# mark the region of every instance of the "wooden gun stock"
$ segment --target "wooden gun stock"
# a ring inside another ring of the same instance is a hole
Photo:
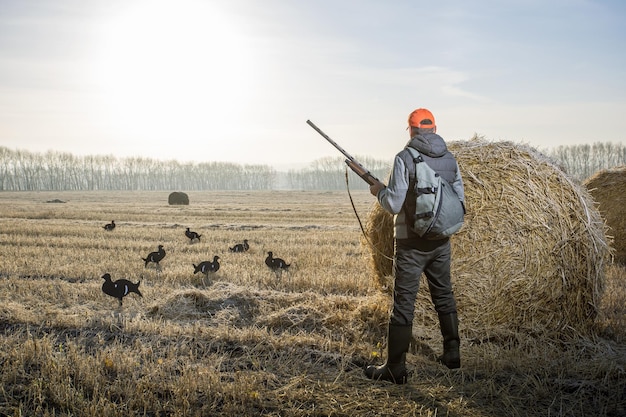
[[[366,169],[359,163],[355,160],[346,159],[345,161],[349,168],[370,185],[374,184],[379,180],[375,177]]]

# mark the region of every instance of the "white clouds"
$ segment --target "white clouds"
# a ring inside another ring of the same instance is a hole
[[[91,3],[59,0],[60,7],[9,8],[10,17],[0,18],[0,111],[0,143],[5,146],[48,148],[85,153],[115,152],[124,156],[135,154],[152,157],[262,163],[305,162],[335,153],[304,122],[310,118],[353,153],[390,158],[406,140],[405,121],[410,110],[423,106],[433,110],[444,138],[468,139],[475,132],[493,139],[524,140],[536,145],[590,140],[625,141],[623,54],[616,49],[626,37],[614,24],[624,13],[624,6],[607,4],[607,10],[582,2],[501,2],[490,0],[430,4],[426,10],[417,2],[310,2],[306,4],[276,0],[261,3],[241,0],[221,4],[197,0],[147,2],[143,0],[113,2],[95,9]],[[603,121],[596,125],[575,125],[581,114]]]

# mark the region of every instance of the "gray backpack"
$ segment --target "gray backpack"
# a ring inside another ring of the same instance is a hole
[[[413,231],[421,237],[431,240],[437,240],[449,237],[461,229],[464,219],[464,208],[458,196],[449,183],[425,163],[420,153],[413,148],[407,147],[412,156],[415,163],[415,186],[414,191],[416,198],[416,207],[414,217]]]

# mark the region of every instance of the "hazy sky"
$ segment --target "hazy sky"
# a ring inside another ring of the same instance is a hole
[[[187,161],[222,161],[278,165],[309,162],[322,157],[340,155],[305,122],[309,118],[352,154],[390,159],[406,143],[406,118],[414,108],[427,107],[435,114],[439,132],[446,140],[466,140],[476,133],[490,140],[512,140],[545,149],[553,145],[604,142],[626,143],[626,0],[577,0],[331,0],[302,1],[296,0],[0,0],[0,146],[39,152],[54,150],[79,154],[107,154]]]

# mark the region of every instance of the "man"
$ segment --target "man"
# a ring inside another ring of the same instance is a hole
[[[367,367],[364,372],[369,379],[390,381],[399,384],[406,383],[408,376],[405,360],[412,334],[412,324],[414,316],[414,306],[422,272],[426,275],[433,303],[438,314],[443,341],[443,354],[438,360],[451,369],[460,367],[459,339],[456,303],[452,289],[450,273],[451,249],[449,237],[438,241],[421,238],[412,229],[415,206],[415,162],[406,147],[395,156],[388,185],[378,182],[370,186],[370,190],[384,209],[394,215],[394,237],[395,241],[393,310],[390,318],[388,330],[387,360],[384,365]],[[436,133],[435,119],[429,110],[421,108],[412,112],[408,119],[410,139],[406,146],[417,149],[427,164],[452,185],[462,203],[464,202],[464,188],[457,161],[449,151],[443,138]]]

